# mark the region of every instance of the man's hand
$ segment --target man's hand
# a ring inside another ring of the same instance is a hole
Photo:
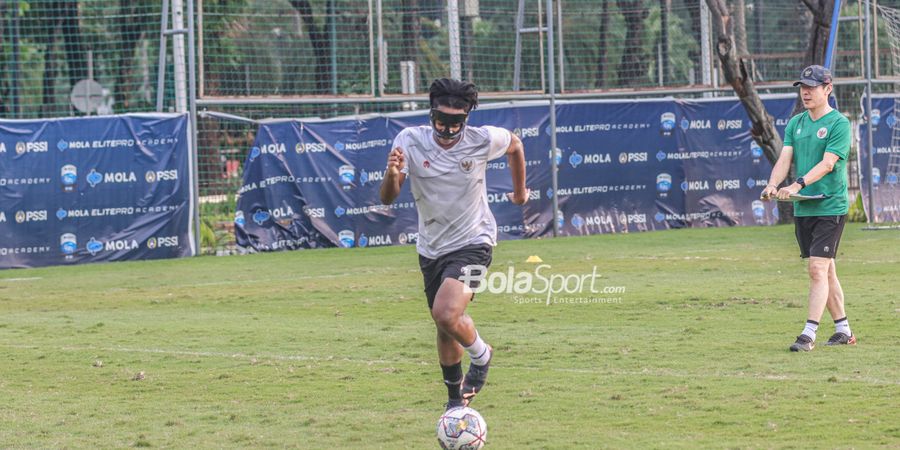
[[[518,195],[514,192],[510,192],[506,194],[512,203],[518,205],[524,205],[527,201],[530,195],[530,189],[525,188],[524,193]]]
[[[794,183],[777,191],[777,198],[781,200],[788,200],[792,194],[797,194],[802,188],[798,183]]]
[[[393,149],[389,154],[388,158],[387,167],[388,175],[394,177],[398,176],[405,167],[405,156],[402,149],[398,147]]]
[[[761,200],[770,200],[776,195],[778,190],[776,185],[772,184],[768,184],[762,192],[760,196]]]

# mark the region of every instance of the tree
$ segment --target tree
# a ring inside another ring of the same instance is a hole
[[[649,14],[649,9],[644,7],[642,0],[618,0],[618,6],[624,17],[626,31],[624,53],[618,69],[619,84],[623,86],[632,86],[639,85],[641,80],[646,79],[647,60],[644,50],[644,22]]]
[[[609,2],[603,1],[601,5],[599,29],[598,55],[596,71],[596,87],[601,88],[605,87],[605,74],[609,67],[608,56],[609,29],[610,17]]]
[[[808,9],[812,15],[812,22],[809,35],[808,45],[802,63],[797,69],[798,74],[802,68],[815,64],[823,65],[825,60],[825,53],[827,49],[831,23],[831,19],[835,5],[833,0],[800,0]],[[798,97],[792,114],[796,114],[802,111],[803,107],[801,99]]]
[[[330,92],[330,74],[329,37],[325,25],[319,25],[316,20],[309,0],[290,0],[291,6],[297,11],[301,18],[307,31],[316,61],[315,77],[317,92],[321,94],[326,94]]]

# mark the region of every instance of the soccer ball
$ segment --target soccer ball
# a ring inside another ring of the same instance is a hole
[[[440,418],[437,424],[437,437],[442,449],[447,450],[475,450],[480,449],[484,446],[487,435],[487,424],[480,414],[474,409],[467,407],[457,407],[446,411]]]

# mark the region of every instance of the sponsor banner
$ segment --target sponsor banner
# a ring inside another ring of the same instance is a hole
[[[130,114],[115,116],[36,120],[0,121],[0,268],[45,266],[54,264],[178,257],[193,255],[192,202],[188,116],[184,114]]]
[[[859,173],[862,198],[867,215],[873,218],[875,223],[883,223],[900,222],[900,125],[898,121],[900,117],[900,96],[872,96],[873,153],[869,147],[867,126],[864,122],[859,125],[860,146]],[[868,163],[872,153],[872,188],[870,192]],[[875,213],[870,215],[869,204],[871,196]],[[866,103],[864,96],[860,99],[865,111]]]
[[[470,126],[493,125],[509,129],[522,139],[526,151],[527,181],[532,196],[524,207],[513,205],[504,195],[513,189],[506,157],[489,162],[486,173],[487,199],[497,220],[500,240],[551,235],[556,220],[563,235],[628,232],[670,228],[770,224],[777,222],[776,204],[757,201],[772,167],[750,136],[750,123],[740,103],[732,98],[713,100],[574,101],[557,103],[557,148],[551,151],[548,106],[533,102],[479,108],[470,115]],[[275,121],[262,124],[246,160],[235,222],[237,244],[259,250],[329,246],[364,247],[415,243],[418,216],[407,185],[393,206],[380,205],[379,190],[392,140],[404,127],[428,124],[427,112],[420,112],[323,121]],[[789,118],[795,95],[764,97],[764,102],[782,132]],[[559,166],[559,190],[551,190],[553,158]],[[553,195],[558,196],[560,215],[552,217]]]

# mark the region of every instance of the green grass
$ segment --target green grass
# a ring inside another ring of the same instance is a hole
[[[435,448],[434,427],[446,394],[435,358],[434,331],[424,300],[414,247],[402,247],[315,251],[2,271],[0,280],[0,448],[218,448],[237,447],[340,448],[346,447]],[[511,295],[481,294],[469,310],[484,337],[498,350],[487,387],[474,404],[489,423],[488,445],[493,448],[897,447],[900,443],[900,298],[897,294],[900,232],[863,232],[857,224],[846,229],[838,261],[851,324],[861,343],[854,347],[820,347],[804,355],[786,351],[805,321],[807,279],[790,227],[689,230],[501,243],[495,252],[493,269],[532,270],[524,259],[536,253],[557,273],[589,273],[596,264],[603,286],[626,286],[620,304],[517,304]],[[820,330],[820,344],[833,332],[827,311]]]

